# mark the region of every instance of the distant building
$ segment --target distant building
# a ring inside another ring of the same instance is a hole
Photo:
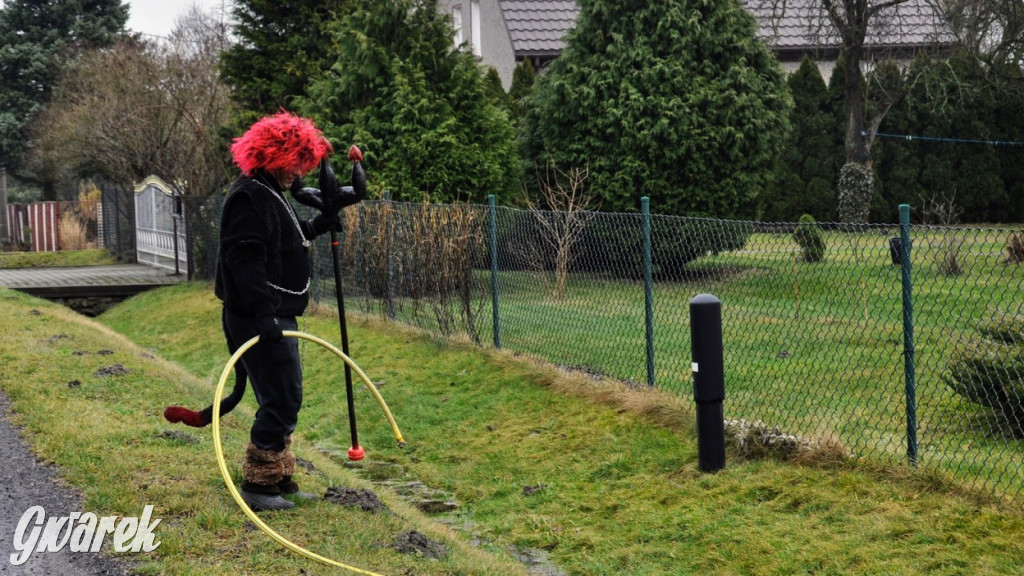
[[[574,0],[439,0],[439,8],[451,16],[456,32],[456,45],[465,42],[482,63],[497,70],[506,89],[510,86],[515,65],[529,57],[539,71],[561,54],[566,33],[574,26],[579,9]],[[756,35],[770,46],[787,72],[795,71],[806,54],[816,61],[827,82],[840,50],[839,38],[824,16],[820,0],[743,0],[760,25]],[[885,56],[907,61],[921,50],[933,49],[950,42],[942,14],[927,0],[910,0],[892,8],[873,21],[865,48],[865,62]],[[783,13],[777,13],[776,5],[785,6]]]
[[[841,40],[828,21],[820,0],[743,0],[746,6],[759,22],[757,36],[769,45],[786,71],[791,73],[798,69],[804,56],[810,56],[818,65],[827,83],[840,52]],[[943,15],[929,0],[910,0],[882,12],[872,20],[865,41],[865,51],[863,61],[867,63],[885,58],[908,61],[922,51],[937,50],[953,41]],[[785,5],[785,13],[777,13],[775,4]]]

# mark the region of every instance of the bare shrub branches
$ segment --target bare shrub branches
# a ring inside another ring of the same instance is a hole
[[[521,247],[530,253],[527,259],[540,274],[552,297],[560,300],[565,297],[569,270],[575,254],[574,248],[581,238],[588,222],[594,218],[598,203],[587,187],[588,168],[571,168],[566,172],[549,162],[545,176],[539,178],[539,198],[535,200],[526,195],[527,208],[534,215],[539,235],[526,241]],[[547,276],[550,269],[553,277]]]

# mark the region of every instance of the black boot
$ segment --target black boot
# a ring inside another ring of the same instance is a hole
[[[280,482],[277,485],[282,496],[284,496],[299,500],[315,500],[319,499],[319,496],[313,493],[300,491],[298,486],[291,476],[284,476]]]
[[[295,504],[283,498],[277,486],[264,486],[243,481],[240,490],[240,494],[244,502],[254,511],[271,511],[295,508]]]
[[[243,464],[243,481],[240,488],[241,497],[254,511],[267,510],[280,510],[294,508],[295,504],[281,497],[281,491],[278,484],[284,476],[284,462],[286,451],[277,451],[260,449],[250,442],[246,450],[246,458]]]

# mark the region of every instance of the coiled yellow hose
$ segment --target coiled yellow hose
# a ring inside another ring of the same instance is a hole
[[[220,471],[230,493],[235,501],[250,520],[265,533],[278,543],[296,553],[327,565],[338,567],[356,573],[371,576],[382,576],[382,575],[347,565],[314,553],[289,541],[264,523],[244,501],[234,484],[225,461],[220,435],[219,417],[222,393],[228,378],[234,367],[244,353],[256,344],[259,339],[258,335],[246,342],[232,355],[222,373],[216,389],[213,406],[212,423],[213,442]],[[309,340],[331,351],[355,371],[379,403],[389,422],[399,447],[403,447],[405,443],[400,431],[388,407],[376,388],[367,376],[353,360],[332,344],[315,336],[303,332],[283,330],[283,336]]]

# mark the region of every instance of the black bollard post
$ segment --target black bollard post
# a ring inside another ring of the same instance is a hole
[[[725,467],[725,440],[722,404],[724,397],[724,373],[721,302],[717,297],[709,294],[701,294],[690,301],[692,356],[692,368],[694,379],[694,397],[697,407],[698,464],[701,471],[713,472]]]

